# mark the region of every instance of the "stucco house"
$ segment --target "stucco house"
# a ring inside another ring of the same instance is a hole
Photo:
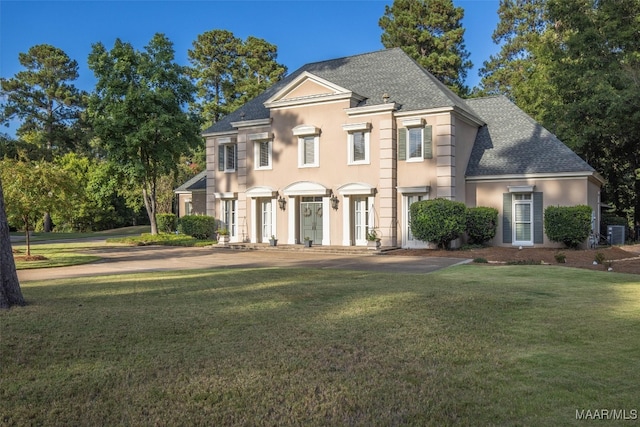
[[[464,202],[468,206],[490,206],[500,210],[498,232],[491,244],[503,246],[557,246],[543,235],[543,210],[550,205],[572,206],[583,203],[592,207],[595,227],[599,225],[601,178],[597,172],[548,131],[503,96],[462,100],[398,48],[304,65],[277,84],[206,130],[206,214],[221,220],[229,229],[232,242],[266,242],[273,234],[282,243],[299,244],[307,237],[322,245],[355,246],[366,245],[366,232],[375,228],[384,246],[425,247],[429,244],[414,239],[409,228],[409,206],[416,201],[440,197]]]
[[[197,174],[193,177],[174,190],[177,202],[176,212],[179,217],[198,214],[203,215],[206,213],[206,170]]]

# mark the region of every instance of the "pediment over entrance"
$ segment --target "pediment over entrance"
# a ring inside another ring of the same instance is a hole
[[[321,184],[309,181],[299,181],[289,185],[283,189],[283,193],[287,196],[291,197],[294,196],[327,196],[330,190]]]
[[[344,196],[355,195],[366,195],[373,196],[376,190],[375,187],[365,183],[347,183],[337,188],[339,194]]]

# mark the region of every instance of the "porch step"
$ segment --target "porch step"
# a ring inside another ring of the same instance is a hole
[[[293,251],[312,253],[339,254],[379,255],[392,250],[400,249],[398,247],[392,246],[386,247],[382,247],[378,250],[371,250],[366,247],[356,246],[330,246],[314,245],[308,248],[302,244],[279,244],[276,246],[270,246],[269,244],[253,243],[230,243],[227,245],[213,245],[213,248],[219,249],[246,250]]]

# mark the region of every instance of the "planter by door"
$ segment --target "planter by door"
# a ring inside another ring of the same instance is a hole
[[[304,243],[305,247],[312,247],[312,242],[314,241],[310,240],[305,240]]]
[[[376,240],[372,241],[371,240],[367,241],[367,246],[369,250],[377,250],[379,249],[381,245],[380,240]]]
[[[277,244],[278,240],[276,239],[270,239],[269,242],[270,242],[270,246],[277,246]]]
[[[228,235],[220,235],[218,238],[218,245],[222,245],[225,246],[229,244],[230,240],[230,236]]]

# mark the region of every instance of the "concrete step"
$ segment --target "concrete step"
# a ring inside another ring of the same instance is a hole
[[[279,244],[275,247],[268,244],[256,243],[230,243],[227,245],[213,245],[214,248],[237,250],[256,250],[279,251],[302,251],[308,253],[343,254],[378,255],[393,250],[400,249],[397,247],[382,247],[377,250],[372,250],[363,246],[330,246],[314,245],[307,247],[302,244]]]

